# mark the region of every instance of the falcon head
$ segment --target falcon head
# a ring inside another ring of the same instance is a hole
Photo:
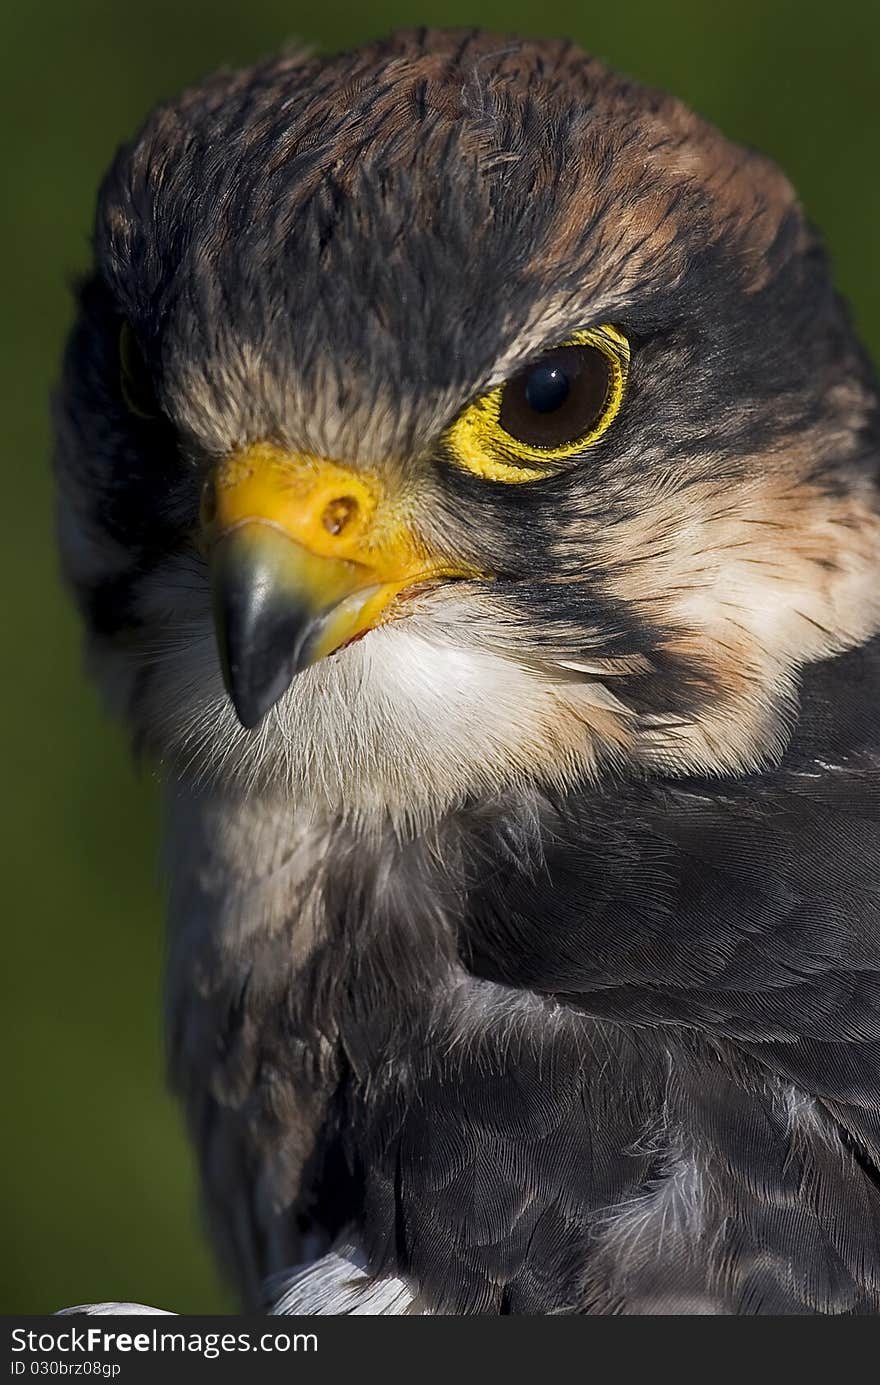
[[[565,42],[526,43],[475,33],[416,32],[327,60],[288,57],[210,80],[156,111],[115,160],[98,197],[93,271],[81,290],[57,403],[59,520],[64,564],[84,615],[93,667],[139,743],[183,778],[303,800],[331,812],[424,823],[468,798],[557,788],[610,773],[732,773],[775,760],[784,746],[802,667],[861,641],[880,626],[880,534],[875,468],[879,437],[876,384],[831,283],[826,261],[785,177],[766,159],[732,145],[675,100],[615,75]]]

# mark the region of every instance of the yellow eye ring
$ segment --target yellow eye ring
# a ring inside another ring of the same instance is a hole
[[[458,465],[485,479],[505,482],[520,483],[545,477],[553,470],[555,464],[572,458],[598,441],[614,421],[622,404],[630,362],[630,348],[626,337],[615,327],[606,324],[576,332],[524,371],[471,403],[458,417],[446,433],[445,440],[452,458]],[[588,412],[579,420],[576,412],[568,411],[574,426],[574,436],[548,446],[513,436],[502,424],[502,410],[506,391],[519,387],[543,362],[576,347],[589,347],[601,354],[607,378],[603,395],[587,404]]]

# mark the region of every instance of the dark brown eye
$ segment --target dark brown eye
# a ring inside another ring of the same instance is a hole
[[[151,372],[135,336],[129,324],[125,322],[121,326],[119,339],[120,385],[122,396],[129,411],[142,419],[155,420],[161,416],[161,408],[157,398]]]
[[[611,396],[614,376],[612,363],[607,354],[598,348],[588,345],[567,345],[552,350],[505,385],[502,392],[498,420],[500,427],[513,438],[532,447],[543,449],[554,449],[590,436],[601,424]]]

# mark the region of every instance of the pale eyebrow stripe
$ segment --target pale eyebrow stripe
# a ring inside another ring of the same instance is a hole
[[[589,300],[570,294],[555,300],[549,300],[538,307],[533,316],[521,329],[513,342],[496,360],[491,371],[477,387],[475,393],[485,393],[502,384],[542,352],[561,344],[576,332],[598,327],[614,320],[620,314],[620,301],[607,294]]]

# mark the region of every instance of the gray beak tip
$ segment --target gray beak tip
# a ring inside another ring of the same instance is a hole
[[[218,650],[224,683],[242,727],[255,731],[266,715],[288,689],[296,673],[306,666],[316,622],[315,611],[278,580],[279,574],[270,550],[264,560],[252,551],[244,552],[233,536],[219,545],[212,561],[214,613]]]

